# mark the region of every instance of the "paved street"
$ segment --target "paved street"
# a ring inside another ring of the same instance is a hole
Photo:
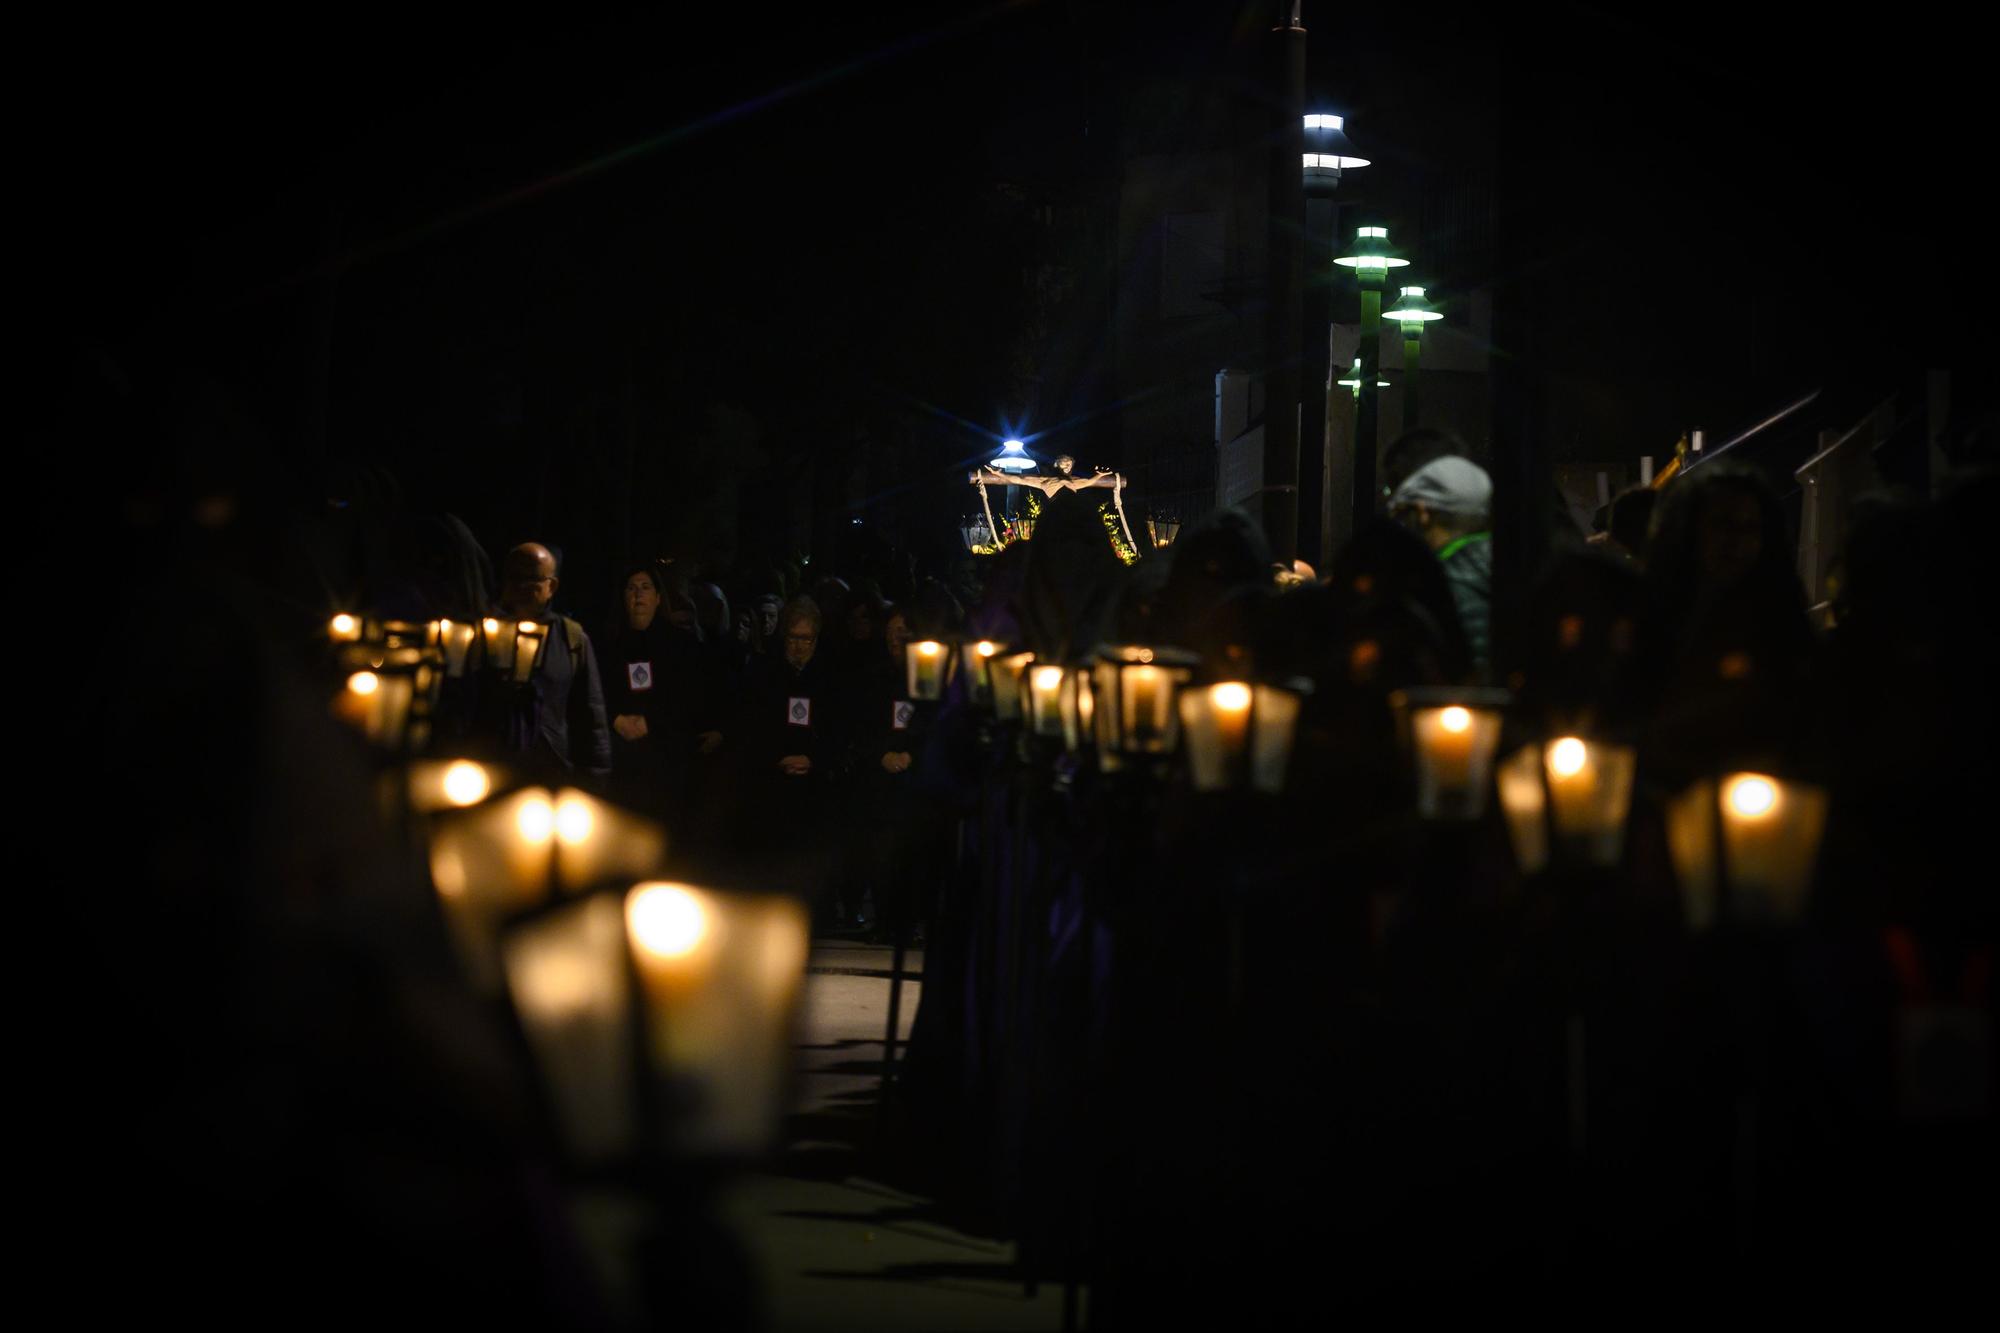
[[[1046,1286],[1030,1301],[1013,1271],[1013,1246],[956,1231],[934,1219],[928,1202],[871,1179],[862,1153],[875,1115],[889,988],[889,948],[823,940],[815,945],[797,1054],[800,1082],[795,1134],[777,1171],[745,1178],[728,1192],[726,1215],[761,1270],[771,1327],[785,1333],[825,1330],[1053,1330],[1061,1327],[1061,1290]],[[905,982],[900,1028],[906,1037],[921,984]],[[912,951],[905,970],[921,972],[922,952]]]

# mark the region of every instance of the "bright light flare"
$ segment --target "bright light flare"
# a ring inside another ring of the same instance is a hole
[[[1779,795],[1776,783],[1764,776],[1753,774],[1740,774],[1730,780],[1725,787],[1725,800],[1730,810],[1740,818],[1758,819],[1771,815],[1778,803]]]
[[[1565,737],[1556,741],[1550,748],[1548,761],[1551,772],[1558,777],[1567,778],[1576,776],[1584,769],[1589,754],[1584,742],[1574,737]]]
[[[1218,710],[1234,713],[1247,711],[1251,704],[1252,694],[1248,686],[1240,682],[1223,682],[1212,687],[1210,691],[1211,700]]]
[[[446,799],[455,806],[469,807],[485,799],[491,789],[491,780],[485,769],[479,764],[464,759],[450,764],[443,777],[442,788]]]
[[[650,884],[637,887],[627,899],[627,921],[632,937],[640,949],[655,957],[664,959],[684,957],[699,945],[708,932],[708,913],[698,896],[686,887],[674,884]]]
[[[554,827],[556,835],[565,845],[578,846],[588,839],[594,827],[594,816],[588,800],[582,796],[572,794],[562,798],[554,811]]]
[[[516,819],[517,830],[524,840],[532,844],[545,844],[553,834],[555,823],[555,811],[548,801],[541,796],[530,796],[522,801],[517,810]]]
[[[1471,711],[1461,706],[1453,705],[1442,710],[1439,719],[1439,724],[1444,731],[1455,734],[1462,734],[1470,729],[1472,722]]]
[[[374,672],[362,671],[349,676],[346,687],[353,694],[365,697],[376,693],[380,686],[380,679]]]

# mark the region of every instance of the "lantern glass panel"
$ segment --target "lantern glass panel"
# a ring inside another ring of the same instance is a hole
[[[625,898],[627,934],[646,1009],[648,1064],[663,1094],[662,1108],[673,1146],[689,1153],[731,1156],[761,1153],[772,1145],[780,1129],[794,1022],[808,954],[809,920],[803,904],[787,896],[723,894],[683,884],[653,883],[637,885]]]
[[[1062,687],[1062,726],[1066,749],[1074,753],[1089,747],[1093,741],[1094,711],[1093,677],[1088,666],[1075,666],[1065,669]]]
[[[1417,814],[1426,820],[1475,820],[1483,814],[1501,730],[1502,715],[1497,707],[1482,706],[1480,694],[1426,692],[1399,696],[1397,703],[1403,716],[1415,783]]]
[[[439,646],[443,654],[446,675],[451,678],[461,678],[466,672],[474,645],[478,637],[478,626],[470,622],[440,620],[439,625]]]
[[[1034,734],[1044,736],[1061,736],[1063,732],[1062,694],[1065,669],[1059,665],[1038,663],[1029,667],[1026,678],[1027,690],[1026,700],[1029,725]]]
[[[1697,782],[1668,805],[1667,836],[1688,922],[1697,931],[1714,924],[1725,878],[1730,916],[1741,923],[1788,924],[1797,921],[1804,910],[1825,822],[1827,799],[1824,789],[1752,773],[1734,773],[1717,782]]]
[[[1547,868],[1550,858],[1546,792],[1541,775],[1542,757],[1540,747],[1531,745],[1517,750],[1498,765],[1495,776],[1499,797],[1518,864],[1525,875],[1536,875]]]
[[[1254,788],[1269,794],[1281,794],[1286,787],[1301,705],[1301,696],[1294,691],[1261,684],[1255,687],[1251,757],[1251,780]]]
[[[531,679],[546,647],[549,626],[538,622],[522,620],[514,623],[515,645],[510,677],[517,684],[525,684]]]
[[[1001,646],[990,640],[978,640],[964,644],[962,650],[962,668],[968,681],[971,698],[975,704],[990,704],[993,696],[993,658]]]
[[[1564,736],[1544,746],[1544,761],[1554,833],[1567,844],[1573,844],[1584,863],[1598,865],[1615,865],[1621,856],[1635,768],[1635,752],[1630,748]]]
[[[506,984],[523,1033],[547,1089],[556,1126],[567,1148],[580,1162],[595,1163],[628,1157],[637,1146],[635,1041],[623,906],[615,895],[599,895],[570,904],[510,930],[502,949]]]
[[[515,658],[516,632],[513,624],[488,616],[480,622],[481,635],[487,662],[497,670],[511,675]]]
[[[1027,650],[993,658],[991,668],[994,706],[997,717],[1003,720],[1019,720],[1022,715],[1023,678],[1028,667],[1034,660],[1034,654]]]
[[[911,700],[934,701],[942,698],[950,671],[952,656],[948,646],[938,640],[914,640],[905,646],[907,695]]]

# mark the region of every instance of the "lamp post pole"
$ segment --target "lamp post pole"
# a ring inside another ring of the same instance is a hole
[[[1305,147],[1303,111],[1306,31],[1299,21],[1299,0],[1280,6],[1279,20],[1265,39],[1277,103],[1267,171],[1267,306],[1264,345],[1265,391],[1262,520],[1274,555],[1287,561],[1298,555],[1300,368],[1298,363],[1304,275],[1305,199],[1299,168]]]
[[[1420,286],[1402,286],[1396,303],[1388,316],[1400,324],[1404,343],[1405,384],[1402,429],[1407,432],[1419,424],[1418,408],[1419,372],[1422,332],[1426,323],[1441,317],[1425,296],[1425,289]]]
[[[1373,515],[1376,503],[1377,441],[1380,398],[1377,384],[1382,313],[1382,288],[1388,269],[1409,264],[1390,247],[1386,226],[1364,225],[1357,228],[1354,247],[1349,254],[1336,258],[1336,263],[1356,270],[1361,293],[1361,315],[1354,466],[1353,515],[1357,531]]]
[[[1337,236],[1337,209],[1332,201],[1345,171],[1369,165],[1344,134],[1344,116],[1323,112],[1305,115],[1304,187],[1307,198],[1306,278],[1301,354],[1300,545],[1302,556],[1322,566],[1329,557],[1333,535],[1346,525],[1328,516],[1346,509],[1338,498],[1328,504],[1335,471],[1329,467],[1328,376]]]

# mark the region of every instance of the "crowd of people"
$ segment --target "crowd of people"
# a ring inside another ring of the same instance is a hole
[[[136,868],[96,927],[110,1002],[133,1037],[134,1114],[151,1128],[106,1161],[151,1184],[126,1227],[166,1236],[184,1198],[279,1292],[308,1285],[359,1244],[399,1258],[351,1291],[427,1290],[441,1309],[467,1289],[491,1316],[596,1308],[575,1237],[558,1224],[520,1058],[462,989],[429,897],[368,801],[359,745],[332,728],[315,662],[329,611],[363,605],[390,616],[503,615],[547,625],[542,659],[527,689],[447,696],[430,750],[485,755],[542,781],[587,786],[664,824],[676,873],[799,893],[827,928],[928,931],[923,994],[891,1121],[922,1146],[926,1189],[974,1201],[1036,1274],[1091,1283],[1094,1327],[1158,1327],[1177,1307],[1236,1324],[1249,1290],[1270,1314],[1305,1303],[1329,1252],[1375,1289],[1441,1270],[1511,1282],[1581,1265],[1627,1278],[1731,1253],[1728,1127],[1708,1094],[1735,1086],[1707,961],[1678,922],[1660,803],[1694,778],[1741,767],[1821,784],[1833,800],[1808,918],[1761,984],[1782,1062],[1761,1109],[1756,1261],[1790,1281],[1827,1253],[1932,1274],[1967,1257],[1953,1182],[1992,1179],[1990,1046],[1927,1072],[1909,1063],[1925,1014],[1989,1008],[1994,905],[1982,875],[1996,656],[1980,555],[1997,476],[1972,467],[1929,496],[1889,493],[1856,504],[1846,550],[1814,624],[1780,499],[1761,472],[1720,459],[1611,506],[1604,534],[1558,529],[1548,562],[1521,586],[1494,586],[1488,472],[1456,439],[1420,431],[1386,451],[1384,503],[1319,577],[1277,561],[1253,521],[1226,508],[1190,523],[1172,547],[1121,565],[1087,501],[1050,496],[1032,538],[982,562],[976,586],[876,564],[837,576],[776,562],[633,561],[608,624],[577,621],[556,546],[522,542],[494,560],[449,516],[344,514],[307,520],[193,504],[179,519],[133,510],[163,569],[124,633],[151,653],[101,652],[113,802],[131,813]],[[914,638],[955,633],[1075,663],[1106,642],[1179,646],[1201,656],[1200,680],[1247,677],[1308,683],[1286,795],[1256,807],[1204,805],[1170,774],[1151,787],[1100,783],[1071,757],[1022,762],[958,684],[936,704],[909,697],[903,649]],[[1511,692],[1510,737],[1578,732],[1634,745],[1640,774],[1620,888],[1590,906],[1543,900],[1514,864],[1497,818],[1453,835],[1414,826],[1389,696],[1412,686],[1489,684]],[[1562,1059],[1545,1040],[1585,992],[1591,1014],[1590,1148],[1566,1147]],[[186,1283],[193,1268],[161,1257],[158,1279]],[[1249,1216],[1299,1224],[1260,1239]]]

